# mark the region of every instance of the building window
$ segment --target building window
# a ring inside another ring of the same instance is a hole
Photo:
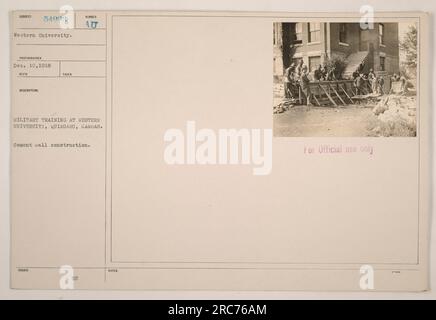
[[[308,38],[308,42],[319,42],[320,40],[320,23],[309,23],[308,26],[309,31]]]
[[[340,23],[339,26],[339,42],[342,43],[347,43],[347,30],[346,23]]]
[[[386,71],[385,68],[385,57],[380,57],[380,71]]]
[[[301,44],[303,39],[303,27],[302,23],[295,23],[295,29],[293,43],[296,44]]]
[[[280,36],[280,34],[279,36],[280,31],[278,23],[276,23],[274,24],[273,33],[273,44],[276,45],[276,46],[280,44],[279,42]]]
[[[292,58],[292,64],[293,62],[295,66],[298,66],[301,60],[304,60],[301,58]]]
[[[319,56],[311,56],[313,57],[309,57],[309,68],[310,72],[312,72],[316,69],[318,68],[318,67],[321,63],[321,57]]]
[[[384,25],[380,23],[379,26],[379,40],[381,45],[384,45],[385,44],[384,33]]]

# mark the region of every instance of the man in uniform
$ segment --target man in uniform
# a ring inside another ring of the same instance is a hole
[[[383,95],[384,95],[384,78],[382,76],[378,76],[377,79],[377,93]]]
[[[302,68],[302,72],[300,78],[300,85],[303,92],[306,98],[306,102],[307,106],[311,106],[311,93],[309,84],[310,84],[309,74],[308,69],[306,65],[305,64]]]
[[[401,84],[401,93],[402,95],[406,95],[407,93],[407,80],[404,74],[405,73],[400,73],[400,78],[399,80]]]
[[[298,77],[301,77],[302,72],[304,65],[303,59],[300,59],[296,68],[296,73]]]
[[[371,68],[368,75],[368,79],[370,83],[371,87],[372,93],[376,93],[377,85],[377,81],[376,76],[372,68]]]
[[[294,80],[295,66],[295,64],[293,63],[285,70],[284,77],[284,84],[285,98],[292,98],[292,84]]]
[[[363,74],[358,74],[354,81],[354,86],[356,90],[356,95],[361,95],[362,91],[363,82],[364,82]]]
[[[330,81],[334,81],[336,80],[336,76],[335,74],[336,68],[333,66],[331,66],[331,67],[327,74],[327,80]]]
[[[314,72],[314,77],[316,81],[319,81],[324,80],[323,77],[323,73],[321,63],[316,70]]]

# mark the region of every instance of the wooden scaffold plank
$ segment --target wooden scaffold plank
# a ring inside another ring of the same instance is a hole
[[[346,105],[346,104],[337,91],[333,86],[330,85],[332,84],[328,84],[328,85],[331,89],[336,95],[340,101],[341,101],[344,106]]]
[[[333,99],[325,89],[326,88],[323,88],[320,84],[319,86],[324,92],[332,103],[336,106],[338,105],[336,103]]]
[[[353,105],[354,103],[353,101],[347,92],[342,86],[343,85],[339,85],[339,86],[344,93],[350,101]]]

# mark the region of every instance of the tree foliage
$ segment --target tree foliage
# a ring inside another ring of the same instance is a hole
[[[404,63],[407,68],[411,68],[416,69],[417,65],[417,30],[416,25],[411,25],[408,30],[403,39],[400,43],[400,49],[404,51],[406,59]]]
[[[330,70],[334,68],[334,72],[336,79],[342,79],[343,72],[345,71],[347,64],[345,58],[341,56],[334,56],[327,59],[326,64],[327,69]]]

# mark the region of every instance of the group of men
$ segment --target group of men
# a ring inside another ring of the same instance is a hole
[[[400,75],[398,75],[395,73],[394,73],[390,80],[391,80],[391,88],[393,82],[400,82],[400,90],[401,94],[407,94],[407,90],[408,84],[410,84],[404,74],[405,73],[400,73]]]
[[[371,93],[384,94],[384,79],[381,75],[377,76],[371,68],[368,74],[364,74],[356,71],[353,75],[354,81],[354,85],[357,95],[360,95],[365,92],[364,88],[368,88],[368,83],[371,90]]]
[[[311,98],[312,96],[310,88],[311,77],[308,67],[304,63],[302,59],[297,64],[293,63],[287,68],[285,69],[284,78],[284,85],[285,97],[287,99],[300,97],[300,87],[303,94],[303,98],[309,107],[311,104]],[[364,89],[370,88],[370,92],[384,95],[385,93],[384,89],[385,81],[382,75],[376,75],[373,69],[370,69],[368,74],[363,74],[363,64],[353,73],[354,85],[357,96],[368,92]],[[317,69],[314,70],[313,77],[315,81],[332,81],[337,80],[334,67],[329,68],[325,65],[319,65]],[[396,81],[401,81],[401,90],[405,92],[407,80],[403,75],[394,74],[391,78],[391,84]]]
[[[367,75],[356,71],[353,75],[354,81],[354,86],[356,90],[356,94],[359,95],[367,91],[362,88],[368,88],[368,83],[370,88],[371,93],[375,93],[383,95],[385,94],[384,87],[385,82],[384,77],[380,75],[378,77],[374,72],[372,68]],[[397,75],[395,72],[390,79],[391,89],[392,87],[392,83],[399,81],[401,82],[401,92],[405,94],[407,80],[403,74]]]
[[[310,76],[310,72],[307,65],[304,64],[303,60],[299,60],[297,64],[293,63],[287,68],[285,69],[284,78],[284,89],[286,98],[295,98],[299,96],[299,88],[301,88],[305,98],[307,105],[311,105],[311,93],[309,84],[311,81]],[[317,69],[314,71],[313,76],[316,81],[331,81],[336,80],[335,72],[335,68],[327,68],[327,66],[319,65]]]

